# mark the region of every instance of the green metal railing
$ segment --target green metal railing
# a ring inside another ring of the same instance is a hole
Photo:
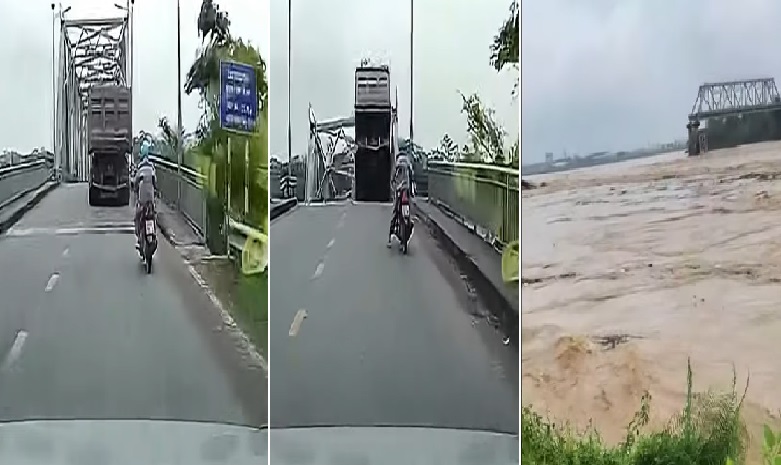
[[[456,163],[429,161],[427,165],[429,199],[444,207],[468,222],[483,230],[489,242],[496,243],[502,248],[519,240],[519,169],[476,163]]]
[[[248,219],[262,216],[262,205],[267,203],[268,199],[255,199],[261,190],[260,179],[249,178],[249,182],[259,184],[250,186],[245,184],[244,179],[230,177],[226,187],[230,194],[226,214],[220,225],[211,225],[208,212],[207,198],[204,188],[208,180],[204,175],[195,170],[183,166],[179,178],[179,169],[175,163],[155,154],[150,157],[157,168],[158,186],[162,199],[182,213],[198,233],[210,243],[210,234],[223,235],[223,240],[217,242],[224,244],[229,256],[238,263],[244,274],[250,275],[262,273],[268,265],[268,237],[257,228],[255,220],[248,224]],[[218,254],[224,251],[211,250]]]
[[[236,219],[245,224],[255,228],[263,229],[264,218],[267,218],[268,208],[268,193],[264,191],[263,182],[268,176],[268,166],[262,166],[255,169],[246,170],[244,166],[233,166],[230,168],[231,176],[229,181],[230,189],[230,194],[228,207],[232,218]]]

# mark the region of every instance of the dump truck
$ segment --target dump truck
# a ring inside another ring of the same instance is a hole
[[[89,205],[111,204],[116,205],[130,205],[130,155],[132,151],[132,116],[130,87],[106,84],[93,86],[88,92],[87,124],[88,150],[90,166],[89,187]]]
[[[393,152],[392,135],[393,113],[390,89],[390,72],[388,66],[359,66],[355,72],[355,137],[357,148],[354,159],[354,176],[353,199],[363,201],[381,202],[392,200],[390,186],[395,157]]]

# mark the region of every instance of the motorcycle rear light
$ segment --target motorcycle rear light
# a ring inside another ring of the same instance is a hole
[[[408,202],[407,194],[406,191],[403,191],[401,195],[401,201],[403,204],[407,204]]]

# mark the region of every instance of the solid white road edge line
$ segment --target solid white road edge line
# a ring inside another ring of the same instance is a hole
[[[224,325],[228,327],[238,338],[243,350],[245,350],[251,361],[263,369],[267,378],[268,376],[268,363],[260,353],[251,341],[235,322],[235,321],[219,299],[214,293],[200,274],[191,263],[187,263],[187,267],[189,272],[193,278],[205,292],[212,303],[219,311]]]

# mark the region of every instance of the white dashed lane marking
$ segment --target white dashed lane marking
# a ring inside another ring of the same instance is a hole
[[[295,315],[290,327],[289,332],[289,337],[295,337],[298,333],[302,324],[304,319],[307,317],[307,313],[305,309],[300,309]]]
[[[46,285],[45,290],[47,293],[52,291],[58,281],[60,276],[59,273],[53,273],[50,277]]]
[[[316,279],[322,275],[324,268],[324,262],[322,261],[320,262],[319,262],[311,279]]]
[[[0,365],[0,371],[6,371],[14,365],[21,355],[24,344],[28,336],[27,332],[23,330],[19,330],[15,338],[12,346],[9,351],[6,355],[3,361],[2,365]]]

